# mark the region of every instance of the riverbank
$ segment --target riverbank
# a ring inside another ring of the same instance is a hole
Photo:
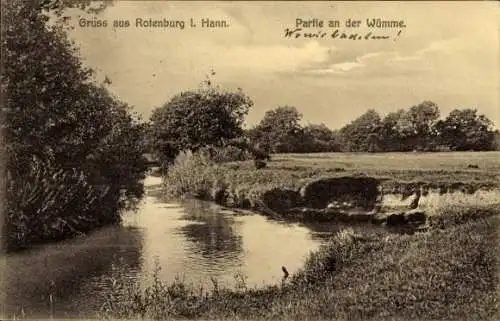
[[[471,207],[490,205],[500,198],[500,169],[494,157],[499,153],[472,153],[478,158],[472,162],[478,167],[470,168],[472,157],[467,158],[460,152],[455,156],[443,153],[439,154],[406,155],[385,155],[388,161],[384,162],[373,155],[326,155],[277,156],[262,169],[256,169],[252,162],[239,162],[215,164],[200,155],[181,158],[165,177],[165,192],[174,198],[193,197],[214,202],[225,207],[253,210],[272,218],[303,222],[350,221],[392,225],[411,224],[423,224],[432,209],[442,203],[453,203],[461,199],[467,199]],[[377,160],[381,167],[375,165]]]

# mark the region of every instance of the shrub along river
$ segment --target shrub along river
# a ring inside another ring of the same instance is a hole
[[[248,213],[244,214],[226,210],[212,204],[195,200],[176,204],[162,200],[159,191],[161,178],[148,177],[145,182],[147,193],[138,211],[124,214],[122,225],[104,228],[81,238],[35,247],[24,252],[10,254],[2,258],[2,274],[0,278],[0,318],[24,315],[30,318],[65,317],[93,317],[112,290],[112,280],[137,282],[143,285],[150,280],[156,261],[160,267],[159,278],[170,283],[177,277],[186,282],[209,289],[213,288],[212,277],[218,281],[219,286],[235,287],[237,283],[235,275],[246,276],[246,285],[250,287],[281,282],[282,275],[281,266],[285,266],[292,273],[301,267],[309,252],[317,249],[337,227],[325,225],[307,227],[299,224],[293,224],[269,220],[258,214]]]

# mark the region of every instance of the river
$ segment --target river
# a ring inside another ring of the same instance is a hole
[[[162,180],[149,176],[145,182],[147,193],[137,211],[123,214],[123,223],[119,226],[103,228],[81,238],[36,247],[20,253],[12,253],[2,258],[2,273],[0,277],[0,299],[1,309],[0,317],[5,318],[23,313],[27,318],[69,317],[92,318],[111,291],[112,280],[134,282],[144,285],[149,281],[156,266],[160,267],[159,276],[164,282],[171,282],[178,277],[189,283],[209,289],[213,287],[212,278],[217,279],[219,286],[234,287],[237,283],[235,275],[246,276],[246,285],[250,287],[281,282],[282,275],[281,266],[285,266],[291,274],[301,267],[309,252],[317,249],[331,232],[332,228],[314,229],[302,225],[273,221],[254,213],[244,213],[227,210],[213,204],[195,200],[178,203],[171,203],[163,200],[158,192]]]

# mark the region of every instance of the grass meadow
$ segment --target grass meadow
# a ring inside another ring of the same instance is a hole
[[[325,173],[339,172],[346,175],[363,173],[369,176],[381,177],[385,179],[405,182],[410,181],[419,181],[429,183],[436,182],[487,183],[493,186],[500,183],[500,152],[443,152],[441,153],[331,153],[307,154],[282,154],[274,155],[273,160],[268,166],[269,170],[285,170]]]

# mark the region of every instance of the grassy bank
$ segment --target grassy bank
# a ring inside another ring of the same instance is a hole
[[[165,178],[165,190],[168,195],[175,198],[184,197],[194,197],[217,202],[224,206],[257,210],[264,214],[273,215],[278,214],[270,211],[264,200],[273,193],[277,202],[276,207],[280,207],[280,200],[285,208],[288,202],[293,202],[293,194],[307,184],[324,178],[357,177],[371,177],[379,181],[383,193],[410,193],[420,189],[442,193],[459,191],[468,194],[481,190],[486,190],[500,187],[500,167],[497,163],[495,157],[499,157],[499,153],[471,153],[467,159],[460,153],[436,154],[406,154],[366,155],[352,154],[348,155],[334,154],[276,156],[264,168],[257,170],[252,162],[214,163],[202,155],[183,155],[176,160],[176,164],[170,169]],[[474,163],[480,168],[469,168],[470,163]],[[387,157],[386,163],[382,157]]]
[[[303,269],[293,275],[281,285],[261,288],[246,288],[242,282],[237,290],[218,289],[215,282],[213,289],[201,289],[179,281],[168,284],[154,276],[151,287],[141,290],[132,286],[126,287],[122,294],[109,299],[103,310],[104,317],[163,319],[181,318],[224,319],[339,320],[493,320],[498,308],[498,243],[497,233],[500,221],[498,214],[490,217],[468,221],[463,224],[451,224],[428,232],[411,235],[359,235],[348,229],[337,234],[328,245],[309,257]]]

